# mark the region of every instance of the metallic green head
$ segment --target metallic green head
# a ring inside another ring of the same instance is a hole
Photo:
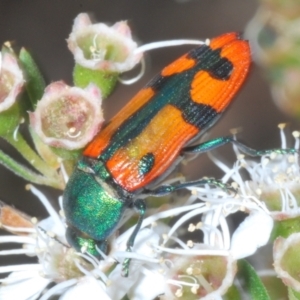
[[[84,246],[87,251],[94,255],[96,251],[96,244],[101,250],[105,250],[108,237],[115,231],[120,221],[127,206],[125,201],[120,200],[117,193],[106,181],[107,172],[101,161],[92,168],[82,158],[69,180],[63,196],[63,206],[68,226],[67,236],[68,242],[77,250],[81,250]]]

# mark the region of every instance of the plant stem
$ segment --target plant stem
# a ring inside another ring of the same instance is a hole
[[[51,169],[42,159],[28,144],[21,134],[20,135],[19,131],[15,137],[10,136],[6,136],[5,138],[25,159],[38,171],[47,177],[53,177],[54,173],[56,173],[55,171],[51,170]]]
[[[39,176],[40,178],[38,182],[34,181],[35,180],[30,179],[31,182],[42,184],[50,185],[56,188],[63,189],[64,184],[61,176],[56,170],[52,168],[32,149],[28,144],[21,134],[19,132],[14,136],[5,136],[6,141],[12,145],[35,169],[40,172],[43,176],[37,174],[29,169],[22,166],[24,172],[29,172],[35,176]],[[14,167],[21,165],[14,161]],[[43,181],[47,180],[47,183],[41,183],[41,179]],[[18,175],[17,168],[13,170]],[[25,178],[23,173],[21,177]]]
[[[36,173],[32,171],[26,167],[20,164],[13,159],[2,151],[0,149],[0,163],[17,175],[21,177],[30,182],[43,185],[51,186],[55,188],[62,189],[63,187],[61,183],[56,179],[51,178],[47,178]]]

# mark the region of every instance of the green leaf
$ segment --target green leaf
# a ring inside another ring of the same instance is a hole
[[[267,291],[261,280],[257,274],[254,268],[245,260],[240,260],[238,263],[238,275],[242,280],[242,285],[252,300],[269,300],[271,299],[267,292]]]
[[[32,109],[34,109],[37,103],[42,97],[46,86],[45,81],[37,65],[29,52],[24,48],[22,48],[19,55],[19,58],[23,66],[23,68],[26,74],[26,90],[28,94],[31,103]]]
[[[115,88],[118,78],[118,73],[111,72],[98,70],[93,70],[85,68],[77,64],[74,66],[73,77],[74,85],[83,88],[87,87],[90,83],[94,83],[101,91],[103,99],[104,98],[108,97],[113,91]]]
[[[4,137],[13,136],[13,134],[20,122],[22,113],[21,110],[20,106],[18,102],[16,102],[8,109],[0,113],[0,136]]]
[[[288,288],[288,299],[291,300],[300,300],[300,293],[290,288]]]

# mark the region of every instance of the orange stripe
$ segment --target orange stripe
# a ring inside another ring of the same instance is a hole
[[[231,42],[236,41],[234,40],[239,40],[239,36],[238,33],[234,32],[230,32],[232,33],[226,33],[222,35],[217,37],[210,40],[210,42],[209,46],[214,50],[218,48],[220,48]]]
[[[152,98],[155,93],[151,88],[146,88],[139,91],[116,116],[114,116],[106,127],[102,129],[98,135],[94,139],[86,148],[83,153],[86,156],[97,158],[103,150],[106,148],[110,141],[111,136],[114,134],[124,121],[125,121],[133,114],[137,111],[146,103]]]
[[[134,139],[125,147],[119,149],[107,163],[107,166],[114,179],[119,184],[128,191],[133,191],[146,185],[161,175],[172,165],[178,154],[187,141],[194,137],[199,131],[196,127],[185,122],[182,117],[182,111],[171,105],[165,105],[151,121],[141,134]],[[154,154],[155,160],[154,166],[149,173],[143,176],[139,172],[139,163],[142,157],[150,152]]]
[[[195,59],[187,58],[187,55],[184,55],[167,66],[161,71],[161,75],[164,76],[169,76],[175,74],[180,73],[194,67],[196,63]]]

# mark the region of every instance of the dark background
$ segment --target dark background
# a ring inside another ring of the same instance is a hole
[[[25,47],[32,52],[44,73],[48,83],[62,79],[71,84],[73,61],[72,55],[68,50],[65,41],[71,31],[73,20],[79,12],[91,12],[96,20],[112,24],[120,20],[128,20],[134,35],[140,44],[161,40],[183,38],[203,39],[216,36],[222,33],[232,31],[243,31],[247,23],[255,13],[258,5],[257,1],[225,0],[194,0],[190,1],[158,0],[90,0],[83,1],[71,0],[0,0],[0,43],[7,41],[14,41],[16,45]],[[259,149],[275,147],[279,147],[279,133],[277,129],[277,123],[290,121],[288,117],[279,112],[272,101],[267,83],[264,79],[262,70],[253,64],[251,73],[246,83],[233,104],[221,120],[210,132],[210,137],[214,137],[228,134],[231,128],[242,127],[243,131],[239,136],[250,145]],[[142,80],[131,86],[119,86],[112,96],[105,101],[104,112],[107,120],[117,111],[156,73],[167,64],[188,50],[190,46],[154,50],[147,54],[147,60],[148,64],[146,73]],[[13,204],[31,216],[44,217],[45,213],[36,199],[24,189],[25,182],[0,166],[0,199]],[[197,161],[193,163],[193,168],[187,167],[186,173],[188,178],[194,178],[202,176],[220,176],[221,174],[208,159],[206,155],[202,155]],[[219,155],[232,164],[235,158],[230,151],[232,147],[228,146],[218,150]],[[43,188],[46,193],[52,197],[54,202],[59,194],[49,189]],[[9,146],[1,142],[2,149],[16,155]],[[295,125],[291,128],[296,129]]]

